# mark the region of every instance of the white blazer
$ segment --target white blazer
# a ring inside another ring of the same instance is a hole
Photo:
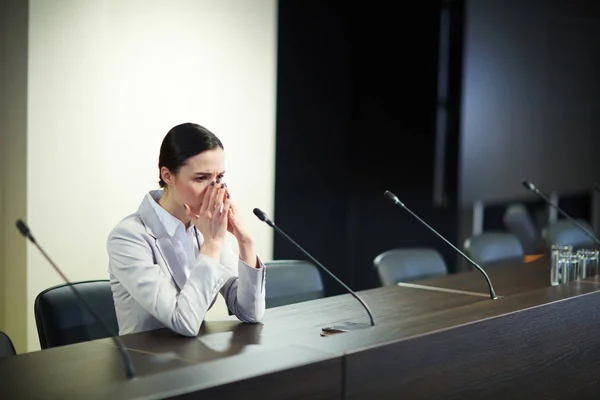
[[[229,232],[221,253],[220,262],[199,253],[187,277],[177,255],[171,238],[150,202],[155,201],[150,193],[145,196],[137,212],[124,218],[111,232],[107,241],[110,280],[119,328],[119,335],[166,327],[184,336],[196,336],[207,312],[212,306],[219,292],[224,296],[229,310],[244,322],[259,322],[265,312],[265,266],[260,262],[260,268],[254,268],[241,261],[228,241],[236,240]]]

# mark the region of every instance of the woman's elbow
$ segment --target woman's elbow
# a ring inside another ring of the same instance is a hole
[[[171,325],[171,330],[180,335],[187,337],[194,337],[198,336],[202,322],[196,323],[190,323],[186,321],[176,321]]]
[[[237,318],[242,322],[247,323],[261,323],[264,316],[265,311],[264,307],[261,307],[250,312],[246,312],[243,310],[238,310],[241,312],[236,313]]]
[[[190,337],[190,338],[198,336],[199,330],[193,331],[195,330],[185,329],[176,329],[178,330],[173,330],[177,333],[182,336],[186,337]]]
[[[238,318],[241,322],[248,323],[260,323],[262,319],[263,318],[257,317],[251,317],[239,315]]]

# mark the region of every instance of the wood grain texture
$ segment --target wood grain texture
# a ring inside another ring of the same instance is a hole
[[[499,266],[490,267],[485,269],[498,296],[505,296],[546,287],[550,286],[550,260],[547,258],[542,258],[527,264],[521,263]],[[476,270],[442,277],[420,280],[412,283],[423,285],[489,294],[486,281],[482,274]]]
[[[279,399],[342,399],[342,383],[341,385],[343,372],[342,365],[342,357],[337,357],[290,369],[285,369],[269,374],[260,375],[253,378],[231,382],[222,385],[218,385],[200,392],[196,392],[176,397],[176,399],[223,399],[234,398]],[[285,352],[280,355],[285,357]]]
[[[122,361],[116,348],[92,342],[87,342],[25,354],[2,360],[0,364],[0,385],[3,395],[17,399],[143,399],[190,398],[207,393],[208,399],[235,393],[240,396],[248,395],[247,391],[265,394],[269,391],[278,398],[308,398],[321,399],[338,398],[342,388],[342,357],[333,357],[326,353],[298,346],[272,347],[253,352],[201,363],[193,363],[181,359],[171,352],[148,353],[133,350],[129,352],[138,375],[135,379],[128,380],[125,375]],[[298,387],[290,384],[291,377],[311,384]]]
[[[41,399],[100,399],[108,393],[114,392],[115,399],[131,398],[135,384],[126,378],[123,362],[116,348],[89,343],[80,343],[20,355],[0,361],[0,386],[3,394],[9,394],[6,398]],[[137,382],[147,380],[151,381],[166,371],[176,371],[192,365],[176,358],[157,357],[151,354],[132,352],[131,357],[138,374]]]
[[[527,293],[493,303],[496,312],[507,311],[517,303],[540,304],[514,312],[469,323],[450,329],[431,332],[350,353],[346,357],[345,393],[348,399],[376,398],[447,399],[507,399],[597,398],[600,388],[600,379],[596,376],[600,362],[600,291],[588,291],[590,285],[574,284],[570,288],[556,287]],[[489,303],[469,306],[462,311],[486,315]],[[543,297],[550,301],[555,298],[554,302],[542,302]],[[459,313],[454,312],[454,318],[460,319]]]
[[[104,339],[25,354],[0,361],[0,387],[13,398],[69,399],[74,398],[148,399],[161,398],[226,398],[233,397],[325,399],[346,398],[555,398],[568,395],[582,398],[600,389],[594,367],[600,365],[599,331],[600,281],[592,280],[551,287],[547,284],[545,264],[540,260],[526,265],[499,267],[490,275],[505,296],[497,300],[471,295],[393,286],[358,292],[374,313],[376,326],[324,338],[320,336],[321,328],[347,321],[363,323],[369,321],[366,312],[352,296],[344,295],[268,309],[263,324],[243,324],[232,317],[219,321],[204,322],[198,337],[186,338],[164,329],[122,336],[138,371],[138,379],[126,380],[122,362],[112,340]],[[477,270],[468,273],[431,280],[442,286],[470,291],[485,283]]]

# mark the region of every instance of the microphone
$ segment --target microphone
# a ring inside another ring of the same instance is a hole
[[[375,323],[374,318],[369,308],[363,300],[353,291],[336,276],[318,261],[309,253],[292,239],[268,218],[266,214],[258,208],[254,208],[253,212],[258,218],[260,220],[264,222],[289,241],[307,256],[317,265],[332,277],[354,297],[365,309],[370,319],[370,325],[374,327]],[[341,325],[345,326],[343,329],[332,327],[324,328],[324,331],[332,333],[349,330],[350,327],[356,328],[365,326],[347,322]]]
[[[103,320],[94,312],[92,308],[85,300],[54,262],[50,258],[46,253],[39,245],[31,233],[29,227],[21,220],[17,220],[16,225],[21,234],[28,239],[31,243],[35,245],[42,254],[71,289],[80,302],[85,306],[87,310],[99,323],[111,337],[119,351],[124,362],[127,376],[129,378],[134,378],[136,374],[132,361],[121,340],[117,337]]]
[[[485,270],[481,267],[465,254],[443,236],[424,221],[417,215],[401,202],[396,195],[391,192],[386,190],[384,196],[393,203],[403,208],[421,223],[434,233],[451,247],[464,258],[468,261],[476,268],[482,273],[487,283],[491,299],[495,301],[498,297],[496,294],[491,282]]]
[[[589,237],[597,244],[600,245],[600,240],[597,238],[580,224],[572,218],[564,211],[557,205],[555,204],[534,185],[530,182],[524,179],[522,181],[523,186],[524,186],[533,193],[544,200],[547,204],[554,208],[562,215],[572,224],[577,227]],[[599,184],[595,182],[594,187],[596,188]]]

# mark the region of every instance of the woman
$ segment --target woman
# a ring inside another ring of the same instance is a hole
[[[224,296],[229,309],[243,322],[259,322],[265,311],[265,267],[256,256],[252,239],[240,220],[224,180],[225,171],[223,145],[215,135],[205,128],[196,124],[186,123],[171,128],[162,142],[159,159],[160,190],[151,191],[144,198],[137,212],[123,219],[108,236],[109,271],[120,335],[166,327],[184,336],[196,336],[207,312],[214,303],[219,292]],[[232,240],[237,240],[239,256],[232,249]]]

